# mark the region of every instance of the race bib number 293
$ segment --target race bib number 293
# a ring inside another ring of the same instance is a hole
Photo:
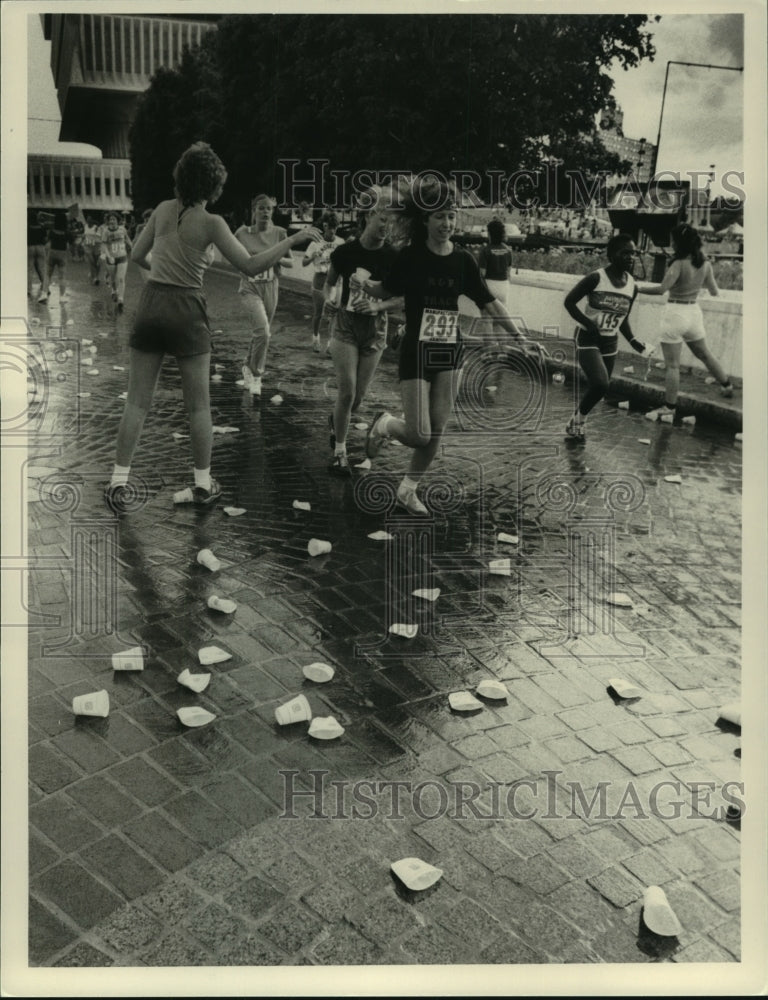
[[[457,310],[425,308],[423,312],[419,336],[420,341],[448,343],[457,343],[459,320],[459,314]]]

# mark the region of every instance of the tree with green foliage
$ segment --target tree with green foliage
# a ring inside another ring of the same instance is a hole
[[[253,194],[263,189],[280,197],[284,174],[280,160],[328,160],[328,171],[427,170],[511,173],[540,167],[542,154],[562,158],[564,171],[621,170],[623,163],[604,150],[594,123],[598,112],[613,103],[610,69],[615,60],[626,69],[654,56],[648,17],[641,15],[466,14],[427,15],[339,14],[261,14],[224,16],[201,48],[187,56],[178,71],[157,73],[141,104],[131,136],[136,200],[158,190],[152,156],[159,138],[169,158],[198,137],[209,140],[230,171],[221,208],[243,210]]]

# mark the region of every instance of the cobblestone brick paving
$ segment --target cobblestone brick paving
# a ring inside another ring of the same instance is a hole
[[[327,416],[335,394],[330,359],[311,353],[308,298],[283,291],[260,403],[234,386],[248,334],[231,275],[212,273],[206,282],[220,379],[211,383],[214,423],[240,429],[215,438],[213,471],[225,488],[225,500],[205,512],[173,505],[172,494],[192,479],[186,421],[174,362],[164,367],[131,474],[140,494],[135,512],[116,520],[101,505],[127,381],[129,315],[116,318],[104,291],[87,287],[74,264],[70,306],[35,312],[51,379],[29,398],[51,436],[31,449],[28,464],[28,546],[36,561],[29,588],[30,966],[92,966],[739,961],[739,828],[724,821],[723,782],[739,779],[739,730],[718,722],[718,706],[740,697],[741,454],[730,430],[655,425],[606,403],[592,416],[586,446],[562,439],[575,388],[553,384],[534,362],[476,359],[425,494],[434,515],[419,523],[394,509],[394,489],[409,452],[386,446],[371,471],[341,482],[328,476]],[[304,724],[276,726],[274,707],[301,690],[318,716],[334,715],[346,729],[337,742],[312,741]],[[639,921],[644,888],[662,884],[684,930],[671,942],[643,932]],[[389,871],[391,861],[416,855],[445,872],[438,885],[420,895],[403,892]],[[451,712],[446,696],[486,678],[504,681],[510,696],[467,715]],[[222,647],[232,658],[209,667],[211,685],[198,696],[175,681],[204,644]],[[393,359],[387,354],[359,420],[399,406]],[[110,694],[109,718],[75,718],[71,698],[103,687]],[[113,673],[111,653],[140,643],[148,652],[143,672]],[[191,704],[207,708],[217,719],[202,729],[183,729],[174,712]],[[335,678],[323,686],[305,680],[300,668],[317,660],[334,666]],[[607,688],[616,675],[640,686],[643,698],[620,702]],[[213,548],[223,567],[213,575],[194,560],[203,547]],[[206,609],[212,593],[238,602],[234,616]],[[313,560],[305,549],[311,536],[332,541],[332,552]],[[413,641],[386,632],[393,621],[419,623]],[[363,459],[364,432],[352,429],[349,441],[353,463]],[[98,376],[87,376],[83,338],[93,339]],[[616,590],[630,595],[632,609],[609,607],[603,598]],[[435,605],[411,597],[413,588],[440,586]],[[510,559],[509,577],[487,572],[493,558]],[[496,541],[499,530],[520,535],[517,547]],[[385,544],[366,537],[383,527],[396,537]],[[138,297],[139,277],[131,270],[128,302]],[[246,508],[242,517],[226,517],[225,504]],[[311,502],[310,513],[292,509],[295,498]],[[695,782],[715,788],[708,800]]]

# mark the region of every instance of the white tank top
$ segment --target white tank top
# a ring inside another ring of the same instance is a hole
[[[621,288],[615,288],[604,268],[598,270],[599,280],[594,290],[590,292],[587,298],[587,303],[583,311],[586,316],[594,321],[603,336],[613,336],[618,334],[620,326],[629,313],[635,292],[635,280],[628,274],[626,284]]]

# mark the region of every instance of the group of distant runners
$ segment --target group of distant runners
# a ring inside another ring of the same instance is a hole
[[[121,302],[128,254],[147,275],[131,331],[129,384],[117,440],[115,466],[104,496],[109,507],[119,513],[130,507],[129,472],[165,354],[176,356],[189,418],[194,480],[189,495],[194,504],[206,506],[219,499],[223,488],[211,474],[212,424],[209,393],[211,342],[202,278],[214,259],[214,249],[242,274],[237,294],[249,319],[251,338],[242,367],[242,386],[251,396],[261,396],[281,269],[292,266],[291,248],[304,245],[303,264],[313,267],[312,349],[319,353],[322,317],[329,316],[329,351],[337,377],[337,397],[328,419],[331,453],[329,472],[350,476],[346,445],[351,418],[362,405],[387,342],[387,316],[394,311],[406,315],[397,364],[403,415],[378,412],[369,424],[365,453],[373,461],[387,438],[396,440],[412,449],[408,469],[397,489],[397,505],[416,516],[430,513],[418,495],[419,483],[435,459],[458,393],[464,353],[458,297],[465,296],[476,305],[487,329],[507,333],[519,350],[535,350],[506,308],[511,258],[501,222],[492,219],[480,261],[453,241],[458,219],[458,196],[450,184],[422,176],[396,189],[371,188],[360,197],[357,234],[344,241],[337,233],[338,219],[332,212],[290,236],[272,221],[275,200],[264,194],[253,200],[251,224],[232,233],[226,221],[206,209],[220,197],[228,173],[210,145],[199,141],[186,150],[174,167],[175,196],[149,212],[133,244],[116,217],[101,229],[99,244],[106,252],[115,291]],[[666,368],[666,401],[659,413],[675,413],[683,342],[717,379],[725,396],[734,393],[729,378],[707,348],[698,297],[702,287],[717,296],[717,284],[696,229],[683,222],[672,231],[674,259],[661,284],[638,289],[631,272],[636,249],[630,235],[615,235],[607,245],[608,265],[584,276],[565,297],[564,307],[577,323],[574,343],[587,386],[565,430],[569,437],[584,439],[588,415],[607,392],[621,333],[638,353],[647,354],[647,347],[633,336],[628,315],[638,294],[670,295],[663,314],[660,339]]]

